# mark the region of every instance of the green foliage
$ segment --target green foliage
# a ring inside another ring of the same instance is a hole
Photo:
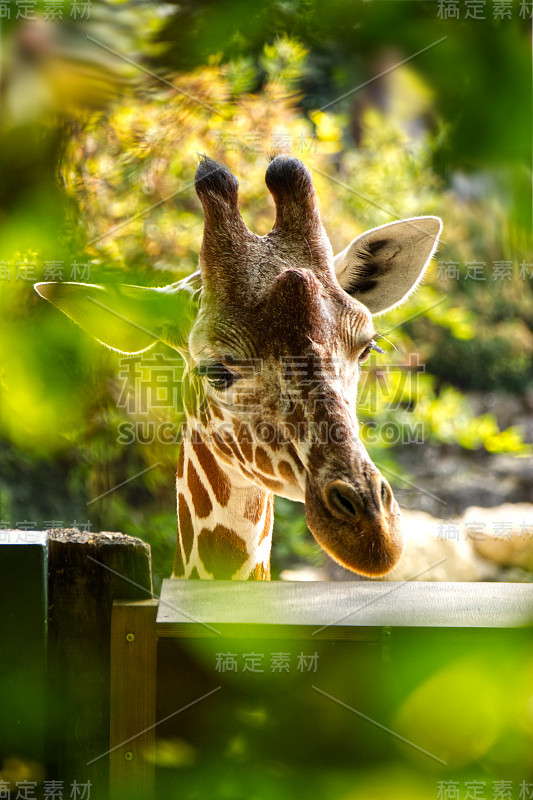
[[[225,162],[239,178],[241,205],[246,224],[261,235],[272,227],[273,207],[263,182],[268,153],[289,150],[307,163],[313,173],[325,225],[336,252],[364,230],[402,217],[436,213],[444,219],[443,244],[422,286],[405,305],[377,320],[378,329],[389,342],[387,358],[374,356],[365,368],[358,411],[364,440],[377,464],[401,476],[394,449],[402,443],[382,434],[388,424],[408,433],[421,425],[425,439],[493,452],[527,453],[516,428],[500,431],[492,415],[475,416],[461,390],[503,389],[520,393],[531,387],[533,351],[532,280],[517,278],[517,264],[533,262],[528,240],[508,198],[509,181],[493,168],[491,142],[484,142],[492,156],[466,181],[468,192],[445,180],[437,169],[451,144],[460,149],[468,124],[442,114],[442,86],[436,78],[434,86],[414,61],[392,72],[383,88],[391,101],[386,105],[363,93],[352,109],[347,101],[323,110],[322,90],[335,84],[338,94],[363,63],[368,70],[371,61],[363,49],[344,71],[337,53],[318,46],[309,22],[316,10],[311,2],[289,8],[290,26],[300,27],[300,38],[280,32],[245,48],[236,36],[229,54],[213,45],[200,67],[167,75],[163,84],[140,75],[137,91],[71,107],[38,143],[27,121],[3,130],[3,161],[13,154],[6,182],[13,187],[9,222],[0,255],[11,276],[3,281],[0,311],[5,329],[1,350],[3,400],[0,433],[5,442],[4,461],[34,464],[28,475],[28,495],[39,493],[37,474],[46,462],[57,486],[50,488],[49,504],[35,510],[37,520],[67,517],[90,518],[93,528],[114,528],[142,536],[154,546],[158,575],[168,574],[175,528],[173,476],[178,444],[138,438],[120,442],[123,423],[168,423],[177,431],[181,412],[179,399],[164,408],[130,412],[119,402],[126,385],[117,356],[100,346],[32,292],[32,282],[46,279],[51,261],[69,264],[64,279],[157,286],[175,281],[195,270],[204,220],[192,187],[199,152]],[[293,558],[313,559],[315,545],[299,534],[305,528],[301,507],[278,501],[274,561],[278,571]],[[514,277],[499,282],[488,272],[483,283],[467,280],[465,262],[513,262]],[[20,486],[12,473],[0,485],[3,518],[11,514]],[[368,8],[356,4],[365,33],[380,42],[378,27]],[[139,478],[87,507],[86,503],[136,474]],[[143,8],[142,18],[148,29],[160,31],[163,23]],[[33,155],[25,181],[16,183],[25,152]],[[456,262],[460,278],[443,278],[441,265]],[[436,60],[453,71],[458,64],[435,47]],[[71,275],[72,261],[86,265],[86,275]],[[163,357],[181,361],[161,344],[153,352]],[[62,190],[58,187],[49,165],[58,161]],[[340,52],[346,52],[349,29],[339,33]],[[405,20],[399,16],[399,38],[407,37]],[[333,20],[347,4],[333,3]],[[284,20],[282,4],[277,3],[275,20]],[[393,4],[386,4],[386,14],[402,14]],[[325,19],[326,38],[333,22]],[[26,277],[16,277],[25,264]]]
[[[264,70],[267,82],[271,83],[276,82],[288,88],[295,86],[301,81],[308,54],[305,48],[297,40],[284,36],[270,44],[266,43],[259,59],[259,64]]]

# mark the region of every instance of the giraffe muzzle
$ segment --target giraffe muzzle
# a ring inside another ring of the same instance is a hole
[[[375,467],[363,480],[357,480],[357,486],[344,479],[336,479],[327,483],[323,489],[308,476],[306,490],[306,514],[308,527],[319,544],[334,560],[350,570],[369,577],[378,577],[389,572],[398,562],[403,548],[400,529],[400,510],[389,485]]]

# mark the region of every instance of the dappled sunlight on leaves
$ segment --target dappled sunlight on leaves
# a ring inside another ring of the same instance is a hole
[[[527,454],[517,426],[501,431],[493,414],[475,415],[461,390],[500,387],[524,392],[530,380],[533,351],[530,281],[466,281],[466,261],[517,259],[525,243],[523,232],[508,218],[504,180],[494,172],[477,176],[486,195],[468,195],[474,180],[456,173],[456,186],[444,183],[433,168],[435,154],[448,136],[446,119],[436,121],[433,133],[419,120],[435,116],[436,91],[411,64],[391,73],[391,103],[361,102],[356,125],[343,104],[314,108],[304,88],[316,69],[312,54],[296,36],[271,37],[255,57],[244,52],[230,60],[215,51],[203,66],[176,74],[166,69],[163,83],[119,60],[105,96],[79,89],[88,103],[71,103],[80,76],[76,71],[50,80],[65,118],[33,152],[48,164],[57,150],[63,184],[60,191],[48,172],[38,175],[32,191],[12,196],[9,222],[1,246],[3,274],[1,303],[6,333],[0,378],[5,396],[0,431],[11,447],[49,459],[68,450],[78,458],[79,472],[73,480],[92,498],[149,467],[130,490],[110,494],[90,507],[94,524],[135,533],[152,540],[169,559],[174,525],[163,531],[173,513],[173,474],[178,448],[177,436],[167,442],[153,431],[178,431],[182,410],[179,394],[167,407],[138,412],[118,403],[124,389],[116,355],[96,344],[32,293],[32,282],[50,279],[51,264],[62,265],[62,280],[159,286],[178,280],[196,269],[204,219],[193,186],[198,154],[206,154],[226,164],[239,177],[241,209],[247,225],[262,236],[272,228],[275,209],[263,181],[270,154],[289,152],[303,160],[312,172],[324,222],[336,253],[363,230],[404,217],[437,214],[444,219],[443,242],[421,286],[406,303],[375,321],[385,338],[386,355],[374,356],[364,365],[358,404],[362,438],[375,461],[403,476],[395,459],[397,441],[386,431],[399,430],[432,442],[497,453]],[[305,535],[303,508],[279,501],[275,545],[280,570],[291,558],[315,560],[316,546]],[[9,140],[16,172],[34,140],[33,126],[11,119],[18,127]],[[162,19],[143,6],[139,18],[151,33],[161,29]],[[128,22],[115,45],[131,49],[136,37]],[[458,280],[443,277],[441,263],[456,260]],[[58,51],[49,62],[55,76],[64,56]],[[95,68],[108,63],[108,53],[100,48]],[[160,344],[153,352],[172,359],[169,349]]]

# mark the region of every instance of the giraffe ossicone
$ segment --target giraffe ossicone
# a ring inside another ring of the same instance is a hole
[[[204,233],[197,272],[180,282],[161,288],[106,286],[60,282],[36,284],[36,290],[104,344],[122,353],[139,353],[161,340],[179,352],[186,361],[183,383],[184,422],[177,474],[178,536],[173,577],[269,580],[274,494],[305,503],[307,526],[323,549],[344,567],[367,576],[380,576],[391,570],[401,556],[400,510],[389,485],[372,462],[359,438],[355,406],[360,366],[375,346],[373,316],[400,304],[418,284],[436,248],[443,223],[435,216],[423,216],[382,225],[357,237],[335,258],[321,220],[311,174],[301,161],[288,156],[276,156],[267,168],[265,180],[276,206],[275,224],[269,234],[260,237],[247,229],[238,207],[238,181],[224,166],[202,157],[194,183],[204,211]]]

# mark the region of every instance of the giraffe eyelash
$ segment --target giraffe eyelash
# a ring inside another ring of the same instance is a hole
[[[374,339],[372,339],[361,352],[358,358],[360,364],[367,360],[372,350],[379,353],[384,354],[386,351],[378,345],[376,343]]]
[[[397,348],[391,340],[390,340],[384,335],[380,333],[375,333],[375,337],[382,339],[388,344],[395,350],[397,350]],[[374,343],[376,342],[373,339]]]

